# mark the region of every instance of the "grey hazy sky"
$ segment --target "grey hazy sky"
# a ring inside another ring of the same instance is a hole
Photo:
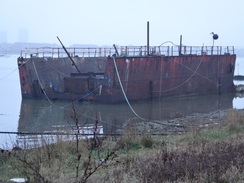
[[[150,45],[159,45],[166,41],[171,41],[178,44],[180,35],[183,35],[183,44],[196,46],[207,45],[212,45],[212,38],[210,34],[212,32],[219,34],[219,40],[215,41],[215,45],[226,46],[244,46],[244,27],[243,23],[244,5],[244,0],[125,0],[121,1],[111,0],[0,0],[0,31],[6,31],[7,35],[7,40],[11,43],[19,41],[19,30],[24,29],[28,30],[28,42],[59,43],[56,37],[58,35],[65,45],[78,44],[83,44],[110,45],[114,44],[125,45],[146,45],[146,29],[147,21],[150,21]]]

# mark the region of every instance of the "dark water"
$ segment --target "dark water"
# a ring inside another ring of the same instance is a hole
[[[46,101],[40,100],[22,100],[19,120],[18,125],[18,132],[51,132],[57,130],[62,127],[68,128],[75,122],[72,118],[73,112],[72,106],[74,106],[79,122],[85,125],[94,125],[96,118],[102,127],[104,133],[116,133],[116,130],[121,128],[131,121],[140,121],[131,110],[126,103],[113,105],[85,103],[76,103],[73,105],[70,103],[60,102],[56,102],[52,104]],[[233,94],[224,94],[222,95],[210,95],[194,97],[189,97],[174,99],[165,99],[158,100],[158,99],[151,101],[135,102],[131,103],[134,110],[139,116],[147,120],[157,120],[170,119],[178,117],[182,117],[194,113],[207,113],[215,110],[233,108]]]
[[[91,133],[96,119],[98,123],[100,133],[116,133],[118,129],[122,128],[134,121],[140,121],[131,110],[126,103],[111,105],[84,103],[75,103],[73,107],[71,103],[58,101],[51,103],[44,100],[22,100],[20,93],[19,79],[16,61],[17,55],[13,55],[6,57],[0,57],[0,115],[0,132],[36,133],[63,132],[71,133],[74,126],[74,121],[71,116],[72,116],[75,108],[77,118],[83,127],[84,133]],[[152,101],[148,101],[132,102],[131,104],[135,112],[141,117],[148,120],[160,120],[186,116],[195,113],[207,113],[216,110],[234,108],[244,108],[244,101],[241,96],[237,97],[232,94],[223,94],[221,95],[211,95],[190,97],[169,99],[156,99]],[[4,134],[0,134],[0,148],[10,148],[14,145],[25,146],[25,142],[31,142],[38,141],[38,135]],[[238,73],[244,75],[244,69],[242,69],[244,59],[238,59]]]

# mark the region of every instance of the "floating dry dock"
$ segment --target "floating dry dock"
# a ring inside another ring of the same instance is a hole
[[[228,92],[234,90],[233,78],[236,56],[234,52],[234,47],[202,46],[203,47],[183,46],[127,46],[98,48],[67,48],[69,55],[67,55],[63,48],[49,48],[29,49],[21,52],[18,62],[21,87],[22,98],[60,100],[86,100],[105,103],[109,103],[124,102],[126,97],[129,100],[138,100],[159,97],[181,96]]]

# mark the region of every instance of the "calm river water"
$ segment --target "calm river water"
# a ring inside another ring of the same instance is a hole
[[[35,135],[28,135],[6,134],[2,132],[38,133],[61,132],[65,131],[66,132],[72,129],[74,123],[71,117],[72,115],[72,103],[57,101],[51,104],[47,101],[41,100],[22,100],[21,95],[17,63],[17,59],[18,55],[8,55],[6,56],[0,56],[0,140],[0,148],[10,148],[16,145],[23,146],[27,138],[33,140]],[[139,116],[151,120],[157,120],[166,119],[184,116],[194,113],[205,113],[220,109],[224,109],[235,108],[240,109],[244,108],[244,98],[235,96],[232,94],[224,94],[222,95],[212,95],[193,97],[189,97],[173,99],[157,99],[153,101],[147,101],[133,102],[132,106]],[[137,119],[126,104],[107,105],[86,103],[75,103],[75,108],[79,122],[85,125],[83,129],[85,133],[91,133],[90,129],[94,123],[95,119],[98,119],[100,133],[115,133],[117,129],[119,129],[125,126],[132,121]],[[244,58],[237,58],[235,74],[244,75]]]

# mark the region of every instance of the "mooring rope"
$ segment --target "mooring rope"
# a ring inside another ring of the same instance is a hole
[[[24,135],[63,135],[61,136],[66,135],[66,136],[71,135],[76,135],[83,136],[81,135],[87,136],[91,136],[95,134],[93,133],[73,133],[57,132],[20,132],[4,131],[0,131],[0,134],[9,134]],[[122,135],[121,133],[96,133],[97,136],[117,136]]]
[[[0,81],[1,81],[6,78],[13,73],[18,69],[18,67],[16,68],[12,71],[1,78],[0,77]]]
[[[46,98],[51,105],[61,109],[64,110],[72,112],[73,111],[65,108],[67,107],[81,100],[82,100],[93,93],[94,92],[100,88],[100,86],[99,86],[92,91],[82,96],[76,100],[72,102],[71,102],[68,104],[63,106],[59,106],[52,102],[50,98],[49,98],[42,85],[40,82],[39,74],[38,73],[36,67],[34,63],[34,61],[32,61],[33,66],[37,77],[39,83],[42,90],[43,91]],[[80,114],[83,116],[93,120],[96,120],[96,118],[83,114]],[[119,127],[118,125],[111,124],[105,121],[101,120],[100,120],[101,122],[112,125],[112,126]]]
[[[0,136],[1,134],[16,135],[53,135],[70,136],[68,135],[73,136],[73,135],[76,136],[76,135],[83,136],[92,136],[95,134],[93,133],[65,133],[57,132],[59,133],[49,132],[51,133],[47,132],[16,132],[4,131],[0,131]],[[96,133],[96,136],[122,136],[125,134],[121,133]],[[169,134],[167,133],[150,133],[150,135],[159,136],[165,136]],[[142,135],[144,134],[139,132],[137,133],[133,133],[133,135]]]
[[[37,72],[37,70],[33,59],[32,58],[32,63],[37,77],[38,81],[38,83],[39,83],[42,90],[46,98],[50,104],[54,104],[52,102],[47,95],[41,83],[41,81]]]
[[[191,76],[188,78],[182,83],[174,87],[167,90],[163,90],[162,92],[160,87],[160,91],[151,91],[154,92],[160,93],[167,92],[168,92],[176,89],[182,86],[186,83],[196,74],[197,74],[197,72],[203,60],[204,56],[205,55],[203,55],[197,67]],[[161,77],[160,80],[161,82]]]
[[[85,98],[93,93],[101,87],[99,85],[98,87],[84,95],[85,96],[82,96],[76,100],[66,105],[62,106],[62,108],[64,108],[70,105],[72,105],[72,104],[84,99]]]
[[[142,120],[147,120],[143,118],[136,113],[132,107],[127,97],[122,84],[119,74],[115,58],[115,56],[113,56],[113,61],[115,68],[116,72],[119,82],[122,92],[127,103],[131,110],[138,118]]]
[[[210,82],[211,82],[216,85],[218,85],[218,83],[206,77],[199,73],[195,73],[198,75],[202,77]],[[188,67],[183,64],[179,64],[181,65],[187,69],[194,72],[194,70],[192,70],[192,69]]]
[[[75,103],[85,98],[90,95],[98,89],[99,89],[100,86],[96,88],[92,91],[91,91],[88,93],[84,95],[72,102],[62,107],[55,105],[48,96],[43,87],[40,81],[39,75],[37,71],[36,67],[34,63],[34,61],[32,61],[33,65],[38,81],[43,92],[47,100],[48,100],[51,105],[54,105],[60,108],[64,108],[72,104],[73,103]]]
[[[13,73],[17,71],[17,69],[21,68],[24,64],[25,64],[31,59],[29,59],[24,63],[23,63],[19,66],[17,67],[12,71],[1,78],[0,77],[0,81],[1,81],[6,78]]]
[[[63,106],[56,105],[56,104],[52,102],[50,98],[49,98],[42,85],[40,82],[41,81],[34,62],[31,58],[28,58],[26,61],[19,66],[17,67],[12,71],[1,78],[0,77],[0,81],[4,80],[6,78],[30,61],[32,60],[32,62],[34,69],[35,73],[41,88],[44,93],[45,96],[48,101],[51,105],[56,107],[62,110],[68,111],[71,112],[73,111],[66,108],[67,107],[75,103],[76,103],[81,100],[85,99],[85,98],[93,93],[101,87],[99,86],[93,90],[77,99],[74,101],[67,104]],[[58,133],[30,133],[12,132],[1,132],[0,130],[0,134],[21,134],[32,135],[30,134],[36,135],[40,134],[41,135],[48,135],[48,134],[52,135],[56,135]],[[99,121],[105,124],[108,124],[115,127],[122,127],[118,125],[116,125],[111,123],[100,119]],[[82,114],[81,115],[89,119],[96,120],[96,118],[88,115]],[[57,70],[56,71],[62,74],[67,75]],[[119,134],[111,134],[114,135],[121,135]],[[90,134],[86,134],[84,135],[88,135]],[[109,134],[105,134],[103,135],[107,135]],[[54,69],[53,66],[52,68]]]

